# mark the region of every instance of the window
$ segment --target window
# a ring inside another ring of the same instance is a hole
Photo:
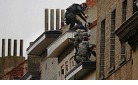
[[[66,65],[66,72],[68,72],[68,65]]]
[[[65,64],[65,70],[67,74],[68,71],[68,61],[66,61]]]
[[[127,0],[124,0],[122,3],[122,22],[126,21],[127,8]]]
[[[126,43],[122,43],[121,46],[121,60],[120,65],[126,61]]]
[[[62,65],[61,68],[61,75],[64,75],[64,65]]]
[[[104,58],[105,54],[104,56],[105,52],[105,18],[101,23],[101,30],[100,43],[100,68],[99,75],[100,79],[103,79],[104,71]]]
[[[64,78],[64,65],[62,65],[61,68],[61,80],[65,79]]]
[[[121,60],[120,64],[122,64],[126,59],[126,43],[121,43]],[[127,6],[127,0],[124,0],[122,4],[122,21],[123,23],[126,19]]]
[[[73,55],[70,59],[70,68],[72,69],[74,65],[74,60]]]
[[[61,69],[61,74],[65,75],[64,74],[64,69]]]
[[[115,32],[114,34],[115,30],[115,20],[116,14],[116,10],[114,10],[113,12],[112,10],[111,17],[111,27],[110,40],[110,71],[112,71],[114,69],[115,65]]]

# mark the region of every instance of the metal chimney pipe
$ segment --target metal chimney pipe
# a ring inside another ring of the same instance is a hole
[[[20,40],[20,56],[23,56],[23,40]]]
[[[11,56],[11,39],[8,39],[8,56]]]
[[[54,30],[54,9],[51,9],[50,12],[50,30]]]
[[[14,47],[13,52],[13,56],[17,56],[17,40],[14,40]]]
[[[64,26],[64,20],[65,10],[63,8],[61,11],[61,27]]]
[[[5,39],[2,39],[2,57],[5,57]]]
[[[45,31],[48,31],[48,26],[49,22],[48,24],[49,20],[48,22],[49,18],[48,20],[49,14],[48,9],[45,9]]]
[[[58,9],[56,9],[56,30],[60,29],[59,28],[59,21],[60,15],[59,17],[60,10]]]

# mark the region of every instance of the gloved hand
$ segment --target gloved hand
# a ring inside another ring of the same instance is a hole
[[[89,15],[85,14],[85,18],[88,18],[88,16]]]
[[[86,21],[86,23],[85,21],[87,27],[88,25],[89,27],[90,23]]]

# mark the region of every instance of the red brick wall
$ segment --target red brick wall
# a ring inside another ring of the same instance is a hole
[[[88,6],[88,7],[92,7],[95,3],[95,0],[86,0],[86,2]]]
[[[25,57],[21,57],[17,56],[19,57],[15,56],[9,56],[7,57],[3,57],[2,60],[4,62],[1,62],[3,66],[1,67],[2,69],[2,71],[0,71],[5,73],[1,74],[0,78],[1,80],[1,78],[5,80],[10,79],[8,78],[10,77],[6,76],[5,75],[17,66],[25,60]],[[3,78],[3,76],[4,76],[4,77]]]

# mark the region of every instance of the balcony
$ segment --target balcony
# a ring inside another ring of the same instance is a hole
[[[80,79],[89,73],[95,70],[96,68],[96,62],[89,61],[85,61],[83,62],[82,62],[77,65],[65,75],[65,79],[68,80],[79,80]]]
[[[138,12],[136,12],[127,20],[117,29],[115,33],[116,33],[116,34],[119,38],[120,42],[123,43],[128,42],[128,43],[131,47],[133,49],[137,46],[138,42]]]
[[[29,80],[33,77],[32,76],[28,71],[24,76],[19,79],[22,80]]]
[[[32,73],[28,72],[23,76],[19,79],[22,80],[40,80],[40,74],[42,74],[38,71],[33,71],[35,72],[30,72]]]
[[[73,32],[68,31],[66,32],[55,41],[47,48],[47,56],[50,57],[56,57],[60,54],[62,53],[60,52],[64,52],[63,51],[67,46],[71,45],[70,39],[74,37],[74,32],[72,31]]]
[[[47,31],[43,33],[34,41],[32,45],[30,45],[27,49],[27,54],[30,55],[35,55],[40,56],[46,49],[47,46],[48,48],[48,45],[52,43],[55,39],[59,37],[62,33],[63,32],[59,31],[53,30],[55,31]]]

